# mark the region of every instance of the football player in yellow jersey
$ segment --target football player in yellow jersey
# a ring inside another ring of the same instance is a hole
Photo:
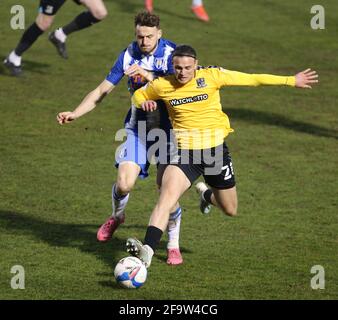
[[[198,186],[202,199],[206,205],[214,205],[218,207],[227,215],[234,217],[237,213],[237,196],[232,161],[224,139],[232,131],[228,117],[222,110],[219,93],[220,87],[237,85],[242,86],[275,85],[286,85],[301,88],[309,88],[318,81],[317,73],[308,69],[293,76],[277,76],[265,74],[249,74],[212,67],[206,68],[199,68],[195,50],[189,46],[183,45],[177,47],[173,53],[174,75],[158,78],[135,92],[133,98],[134,105],[147,111],[153,111],[157,106],[155,100],[163,100],[166,104],[177,141],[178,151],[167,166],[163,174],[161,191],[159,199],[152,213],[145,237],[144,245],[136,239],[131,238],[127,239],[127,251],[137,256],[149,267],[156,247],[168,222],[170,209],[199,176],[203,176],[210,189],[203,183]]]

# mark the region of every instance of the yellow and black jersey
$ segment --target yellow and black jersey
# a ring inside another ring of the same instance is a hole
[[[265,74],[248,74],[216,67],[209,67],[207,68],[198,68],[195,73],[195,77],[190,81],[183,85],[176,80],[174,75],[159,78],[149,83],[135,92],[132,99],[135,106],[140,108],[143,102],[147,100],[163,100],[166,104],[178,144],[179,149],[204,149],[213,147],[222,144],[225,137],[232,131],[228,117],[222,110],[220,99],[219,89],[224,86],[247,86],[270,85],[284,85],[295,86],[295,76],[277,76]]]

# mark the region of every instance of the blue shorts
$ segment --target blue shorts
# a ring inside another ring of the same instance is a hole
[[[149,174],[148,175],[148,170],[151,163],[149,162],[153,159],[155,160],[154,164],[164,163],[169,163],[169,155],[173,153],[174,145],[173,140],[167,139],[167,143],[165,147],[162,144],[160,148],[165,148],[158,150],[154,144],[159,140],[152,141],[146,140],[145,137],[141,137],[136,134],[133,131],[129,130],[127,132],[127,140],[122,144],[118,147],[115,153],[115,165],[118,169],[119,164],[123,162],[129,161],[133,162],[139,166],[141,170],[139,176],[142,179],[146,178]],[[168,133],[167,136],[171,136]],[[152,148],[150,147],[155,146]]]

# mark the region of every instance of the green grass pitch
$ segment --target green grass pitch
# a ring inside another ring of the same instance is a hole
[[[227,139],[234,163],[239,197],[239,215],[234,218],[224,217],[215,207],[207,217],[198,211],[198,196],[191,189],[182,198],[183,213],[180,242],[185,263],[177,267],[166,266],[165,236],[149,271],[147,283],[140,290],[126,290],[118,287],[113,278],[113,269],[118,260],[125,256],[124,243],[128,236],[143,238],[151,211],[157,199],[154,166],[149,179],[138,181],[128,204],[126,221],[109,243],[101,244],[96,241],[96,230],[111,211],[111,185],[115,178],[114,153],[119,143],[114,139],[116,131],[121,128],[130,103],[130,98],[124,81],[91,113],[69,125],[61,127],[54,121],[58,112],[74,109],[84,96],[103,80],[121,50],[134,39],[133,16],[144,7],[141,0],[106,0],[109,16],[103,22],[69,37],[68,42],[69,61],[60,59],[44,34],[23,57],[25,75],[21,79],[11,78],[1,64],[0,75],[0,299],[333,299],[338,299],[338,183],[338,119],[337,102],[338,43],[337,0],[318,1],[325,7],[325,30],[313,30],[310,25],[313,1],[305,0],[204,0],[212,21],[207,24],[197,21],[189,11],[190,0],[155,1],[156,12],[161,16],[164,36],[178,43],[187,43],[197,48],[201,65],[219,65],[229,69],[252,73],[293,74],[310,66],[320,74],[320,84],[311,90],[299,90],[288,87],[226,88],[221,91],[222,104],[235,130]],[[11,9],[12,4],[23,4],[26,10],[26,28],[36,16],[38,1],[19,1],[3,0],[0,13],[0,58],[4,58],[21,37],[22,31],[10,29]],[[71,20],[82,9],[68,0],[56,17],[54,26],[58,27]],[[10,272],[12,265],[22,265],[25,270],[25,290],[13,290],[9,284],[14,275]],[[313,290],[310,285],[313,265],[322,265],[325,270],[325,289]]]

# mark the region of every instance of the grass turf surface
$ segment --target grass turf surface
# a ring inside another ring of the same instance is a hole
[[[320,75],[321,84],[312,90],[299,90],[284,87],[240,88],[226,88],[222,90],[222,103],[235,131],[227,140],[234,161],[239,199],[239,216],[233,219],[225,217],[215,208],[209,216],[199,214],[197,196],[191,189],[182,199],[183,214],[180,241],[185,263],[180,267],[167,267],[164,237],[149,273],[146,285],[141,290],[123,290],[116,285],[112,276],[115,263],[125,255],[124,244],[127,237],[134,236],[143,239],[149,216],[157,198],[154,167],[148,179],[137,183],[128,205],[126,222],[108,244],[96,243],[96,230],[110,213],[111,185],[115,178],[114,151],[120,142],[114,141],[115,132],[121,128],[130,100],[124,80],[95,111],[69,125],[61,127],[54,121],[57,112],[74,109],[85,95],[102,81],[119,53],[133,38],[133,17],[142,7],[142,1],[119,1],[105,1],[109,14],[105,21],[69,37],[68,48],[70,59],[62,62],[44,34],[23,57],[25,75],[20,79],[12,78],[0,65],[0,178],[0,299],[338,299],[338,293],[337,152],[338,127],[336,102],[338,82],[336,76],[338,70],[337,43],[338,28],[335,16],[338,6],[335,0],[322,1],[326,15],[326,30],[312,30],[310,26],[312,1],[246,0],[204,1],[212,20],[208,25],[195,20],[189,10],[190,1],[155,1],[156,11],[161,17],[165,37],[179,43],[188,43],[197,48],[201,65],[215,65],[246,72],[288,75],[312,66]],[[0,56],[4,58],[20,38],[22,31],[10,29],[10,11],[13,1],[4,0],[0,14]],[[17,264],[24,266],[26,274],[26,290],[14,290],[10,288],[11,267]],[[55,27],[65,24],[83,9],[68,1],[56,16]],[[325,290],[312,290],[310,268],[321,264],[325,269]],[[20,1],[26,11],[26,28],[34,20],[38,1]]]

